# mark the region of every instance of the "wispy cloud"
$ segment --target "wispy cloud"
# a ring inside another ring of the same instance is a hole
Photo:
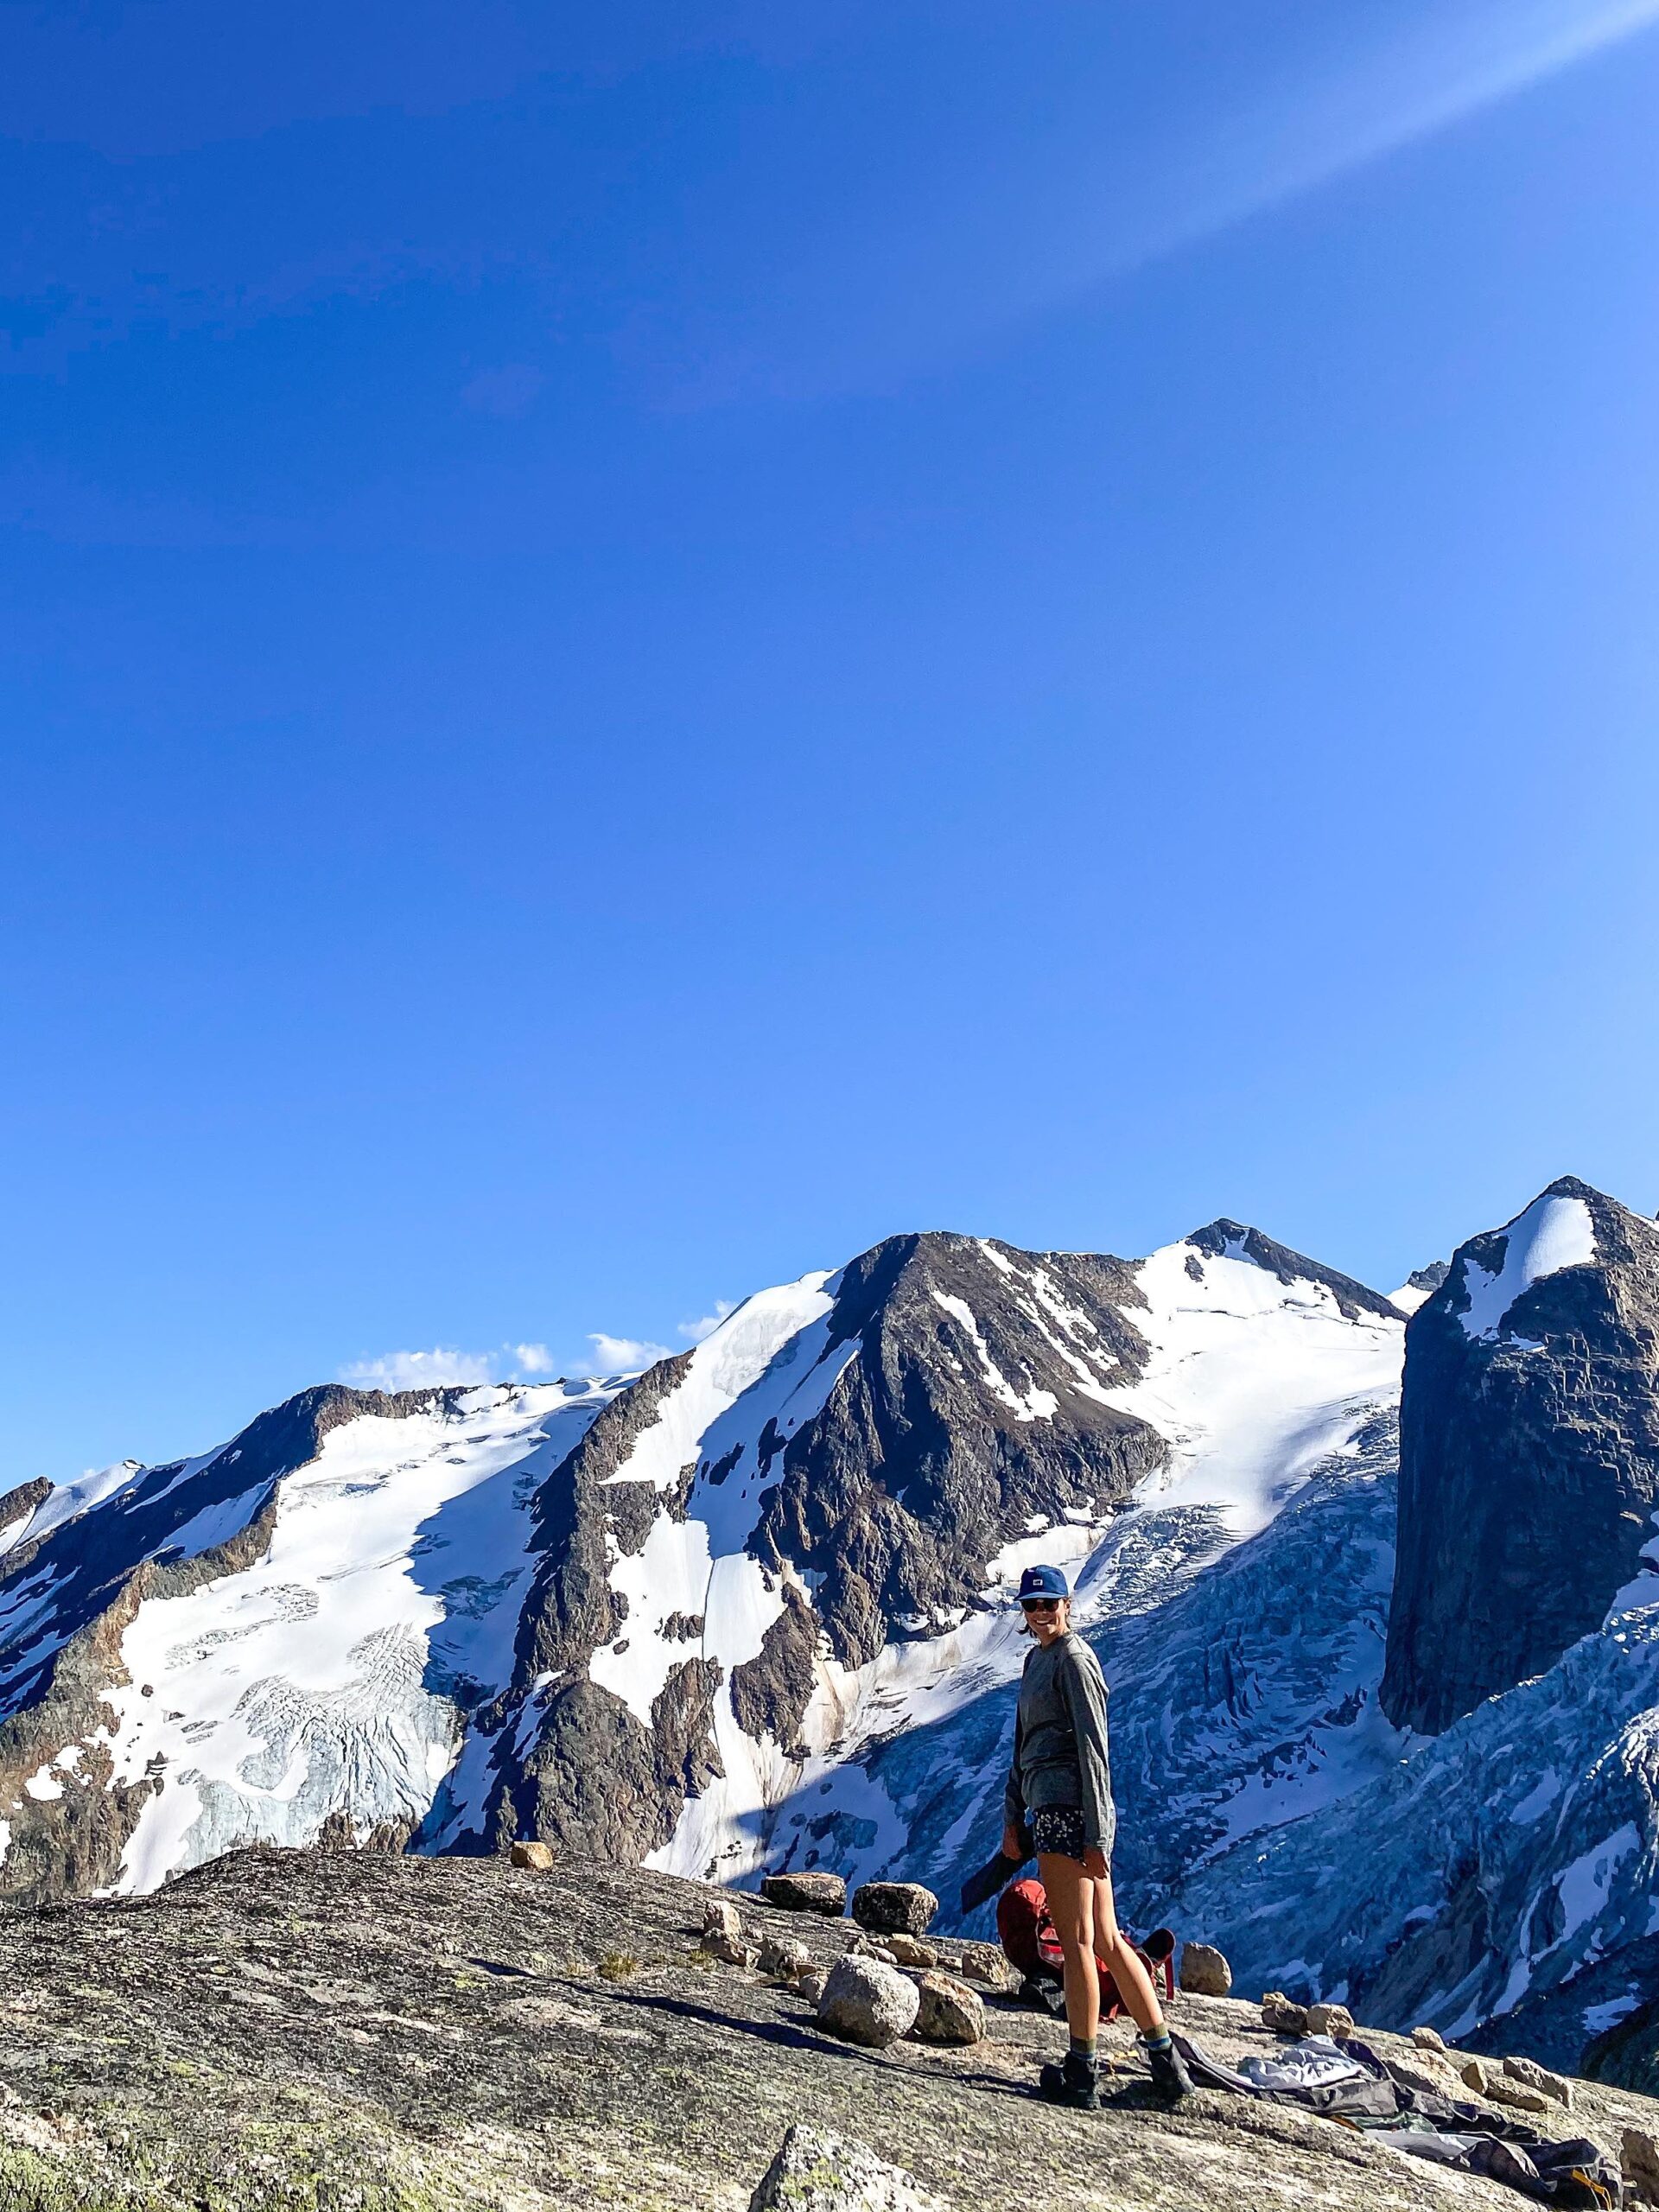
[[[693,1344],[700,1343],[713,1332],[736,1308],[737,1301],[720,1299],[715,1300],[712,1313],[677,1325],[677,1333]]]
[[[788,293],[717,340],[702,330],[674,404],[696,406],[758,395],[791,400],[889,384],[981,346],[993,334],[1065,308],[1098,288],[1383,159],[1659,24],[1659,0],[1380,0],[1371,6],[1321,11],[1319,42],[1222,90],[1200,78],[1184,118],[1112,113],[1109,86],[1098,125],[1036,154],[1027,138],[980,149],[977,171],[904,215],[885,210],[879,229],[862,207],[800,264]]]
[[[555,1370],[554,1357],[546,1344],[525,1343],[511,1346],[518,1371],[529,1375],[552,1374]]]
[[[1150,261],[1378,160],[1537,84],[1559,71],[1659,23],[1659,0],[1482,0],[1482,4],[1425,14],[1389,41],[1327,65],[1311,79],[1282,86],[1203,142],[1186,144],[1163,168],[1160,189],[1136,206],[1131,199],[1099,236],[1103,256],[1094,270],[1078,270],[1084,281]]]
[[[429,1351],[398,1351],[350,1363],[340,1370],[339,1379],[360,1389],[399,1391],[431,1388],[485,1384],[494,1380],[495,1356],[438,1347]]]

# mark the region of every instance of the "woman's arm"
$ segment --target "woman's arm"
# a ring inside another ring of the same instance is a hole
[[[1070,1649],[1057,1673],[1076,1739],[1080,1775],[1085,1847],[1103,1852],[1112,1832],[1114,1819],[1110,1791],[1105,1685],[1096,1665]]]

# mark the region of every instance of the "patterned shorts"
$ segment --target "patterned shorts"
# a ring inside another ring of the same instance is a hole
[[[1083,1815],[1080,1809],[1062,1808],[1033,1811],[1030,1815],[1030,1826],[1036,1853],[1040,1855],[1062,1856],[1082,1862],[1085,1847],[1085,1836]]]

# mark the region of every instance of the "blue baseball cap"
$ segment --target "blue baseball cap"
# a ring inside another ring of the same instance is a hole
[[[1058,1567],[1047,1564],[1027,1567],[1020,1578],[1017,1602],[1022,1604],[1028,1599],[1067,1599],[1071,1593],[1065,1575]]]

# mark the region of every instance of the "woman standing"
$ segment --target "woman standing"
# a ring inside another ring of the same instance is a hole
[[[1018,1600],[1036,1648],[1027,1659],[1018,1706],[1014,1752],[1005,1799],[1004,1853],[1022,1859],[1033,1845],[1064,1956],[1065,1996],[1071,2041],[1065,2065],[1043,2068],[1039,2091],[1051,2101],[1089,2109],[1097,2106],[1098,1952],[1139,2029],[1155,2088],[1173,2101],[1192,2087],[1171,2040],[1147,1968],[1117,1927],[1109,1867],[1115,1827],[1108,1754],[1105,1686],[1094,1650],[1071,1630],[1071,1592],[1059,1568],[1039,1565],[1023,1573]]]

